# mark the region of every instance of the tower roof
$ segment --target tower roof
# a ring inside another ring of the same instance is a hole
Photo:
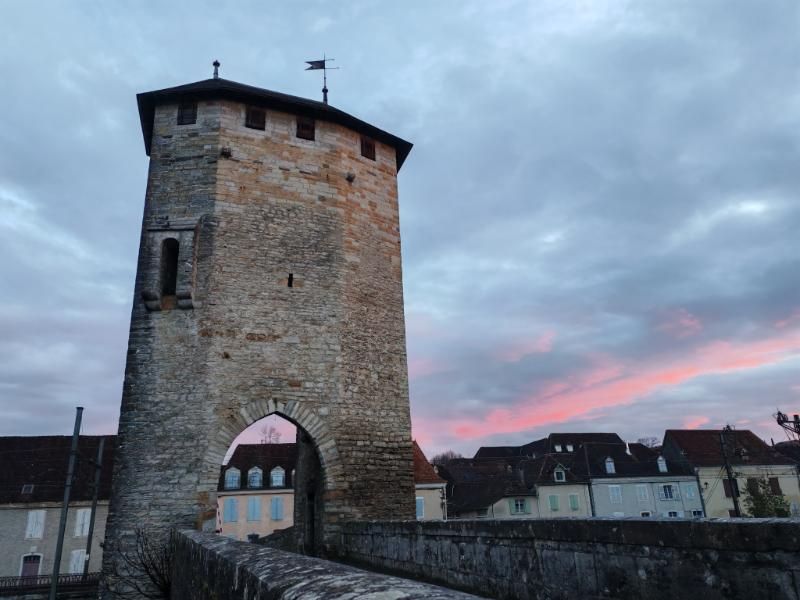
[[[179,86],[137,94],[137,100],[146,152],[149,157],[150,151],[155,107],[163,103],[201,99],[228,99],[335,123],[349,128],[395,148],[398,172],[412,148],[412,144],[325,103],[251,86],[220,78],[213,78]]]

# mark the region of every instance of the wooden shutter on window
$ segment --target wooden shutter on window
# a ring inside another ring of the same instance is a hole
[[[769,484],[772,494],[777,495],[782,495],[782,491],[780,485],[779,479],[776,477],[769,477]]]

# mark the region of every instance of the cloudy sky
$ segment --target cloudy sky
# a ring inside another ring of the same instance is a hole
[[[329,77],[331,103],[416,144],[399,177],[411,397],[415,435],[429,455],[450,447],[470,456],[479,445],[523,443],[553,431],[615,431],[628,439],[662,435],[665,428],[733,425],[782,440],[771,413],[800,411],[800,7],[794,0],[761,2],[687,0],[624,2],[546,0],[470,2],[83,2],[7,3],[0,26],[0,143],[0,435],[69,433],[75,405],[86,406],[84,433],[115,432],[147,167],[134,94],[210,77],[212,59],[221,60],[223,77],[306,97],[319,98],[319,73],[303,72],[303,61],[332,55],[341,68]]]

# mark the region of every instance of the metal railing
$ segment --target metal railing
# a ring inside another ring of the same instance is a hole
[[[35,576],[0,577],[0,593],[4,592],[27,591],[38,588],[42,588],[46,589],[50,587],[52,580],[52,575],[39,575]],[[66,574],[58,576],[58,586],[59,590],[64,590],[87,586],[97,586],[99,582],[100,572],[85,575],[81,574]]]

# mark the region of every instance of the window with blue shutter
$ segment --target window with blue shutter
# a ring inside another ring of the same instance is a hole
[[[249,521],[260,521],[261,517],[261,505],[260,498],[256,497],[248,498],[247,519]]]
[[[424,497],[416,497],[416,519],[424,519]]]
[[[276,521],[283,520],[283,497],[275,497],[271,499],[271,519]]]
[[[233,498],[227,498],[224,500],[223,519],[224,522],[236,522],[238,518],[238,503],[237,499]]]

